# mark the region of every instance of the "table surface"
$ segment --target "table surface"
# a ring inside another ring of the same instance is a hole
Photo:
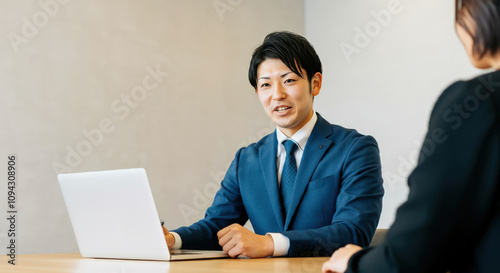
[[[0,256],[0,272],[10,272],[14,273],[19,272],[49,272],[53,273],[62,272],[80,272],[78,273],[95,272],[118,273],[145,272],[149,273],[204,272],[222,273],[229,272],[279,272],[283,273],[290,272],[321,272],[322,263],[328,260],[328,257],[293,258],[233,259],[217,259],[182,261],[149,261],[83,258],[80,254],[72,253],[64,254],[29,254],[16,256],[16,265],[12,265],[8,263],[8,258],[5,254]]]

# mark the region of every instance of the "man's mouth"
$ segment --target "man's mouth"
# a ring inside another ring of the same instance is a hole
[[[282,113],[286,111],[292,107],[284,106],[281,106],[277,107],[273,110],[279,113]]]

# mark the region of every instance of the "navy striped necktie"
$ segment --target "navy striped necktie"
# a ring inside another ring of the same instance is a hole
[[[294,154],[297,147],[296,143],[291,140],[282,141],[286,151],[286,157],[281,176],[281,183],[280,187],[281,199],[284,210],[285,218],[291,204],[291,202],[295,180],[297,172],[297,166],[295,156]]]

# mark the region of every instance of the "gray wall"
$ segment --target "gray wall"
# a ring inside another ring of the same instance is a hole
[[[0,135],[1,174],[0,197],[0,219],[4,219],[7,201],[6,179],[7,153],[18,154],[18,253],[77,252],[76,242],[56,178],[56,173],[138,167],[143,167],[147,170],[160,216],[169,220],[165,226],[172,228],[188,224],[202,217],[228,165],[239,147],[253,142],[273,129],[247,79],[247,70],[252,51],[270,31],[289,30],[304,34],[304,1],[275,0],[246,1],[242,0],[138,1],[133,0],[93,1],[57,1],[43,0],[40,3],[53,3],[46,7],[35,1],[1,1],[0,6],[0,91],[2,95],[0,113],[2,128]],[[0,220],[0,249],[6,249],[7,220]]]
[[[424,0],[419,1],[403,0],[358,0],[352,1],[306,0],[305,11],[306,36],[315,46],[324,64],[323,85],[322,92],[315,100],[316,110],[332,122],[348,127],[358,129],[361,133],[373,135],[377,140],[381,151],[385,193],[383,211],[379,227],[388,227],[393,221],[396,209],[407,197],[408,188],[406,178],[415,165],[421,143],[426,132],[426,128],[431,109],[439,94],[449,85],[456,80],[469,78],[481,72],[469,64],[467,57],[455,33],[454,22],[454,1],[444,1]]]

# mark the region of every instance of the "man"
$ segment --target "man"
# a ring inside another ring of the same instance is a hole
[[[313,48],[305,38],[289,32],[276,32],[268,35],[261,46],[254,51],[249,70],[249,79],[266,113],[277,126],[275,132],[264,137],[260,141],[238,151],[224,178],[211,206],[207,210],[205,218],[190,226],[177,229],[170,233],[164,228],[165,236],[169,248],[206,249],[223,249],[232,257],[243,255],[253,258],[272,256],[328,256],[336,249],[349,243],[367,246],[371,240],[380,216],[383,193],[379,153],[376,141],[371,137],[329,123],[313,110],[313,98],[320,93],[322,82],[322,70],[319,58]],[[242,227],[249,219],[256,233]]]

